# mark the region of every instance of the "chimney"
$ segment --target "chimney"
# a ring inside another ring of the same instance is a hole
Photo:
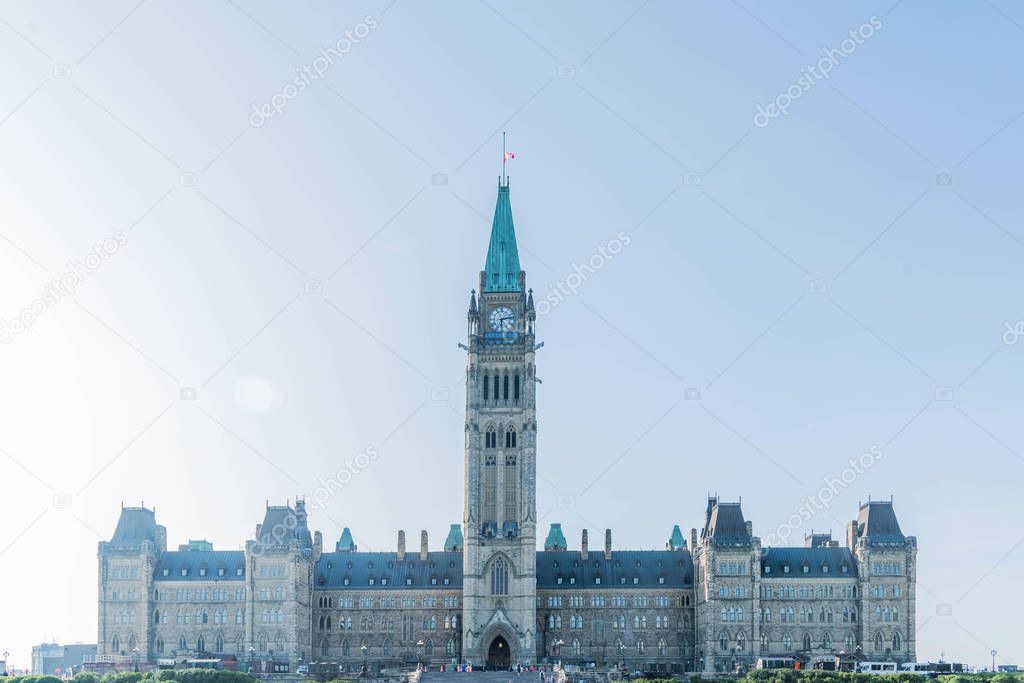
[[[397,559],[400,562],[404,561],[405,557],[406,549],[406,545],[405,534],[404,530],[398,530],[398,536]]]
[[[855,519],[849,522],[847,529],[847,546],[850,550],[854,550],[856,546],[856,533],[857,523]]]
[[[689,548],[691,552],[694,552],[697,546],[697,532],[696,528],[691,528],[690,533],[690,543]]]
[[[752,521],[750,520],[746,520],[745,524],[746,530],[747,535],[752,538],[753,537],[752,528]]]
[[[585,562],[588,558],[588,530],[584,528],[582,532],[581,545],[581,559]]]
[[[421,530],[421,537],[420,560],[425,562],[428,558],[428,535],[426,530]]]
[[[605,536],[605,549],[604,553],[606,561],[611,559],[612,541],[612,534],[611,529],[606,529]]]

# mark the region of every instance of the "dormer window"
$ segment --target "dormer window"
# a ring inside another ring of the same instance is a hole
[[[848,566],[845,564],[843,564],[841,568],[842,573],[844,574],[848,573]]]
[[[790,573],[790,565],[784,563],[783,568],[783,573],[788,574]]]
[[[343,580],[343,585],[345,586],[349,586],[350,584],[350,579],[347,577],[346,576]]]
[[[802,573],[807,574],[809,573],[809,566],[805,564],[805,565],[802,566]]]
[[[574,577],[570,577],[570,585],[575,585],[576,581],[575,577],[573,576]]]
[[[769,574],[771,573],[771,567],[766,565],[765,567],[764,565],[764,574],[768,575]]]
[[[222,566],[221,568],[218,568],[218,576],[225,576],[226,571],[225,570]]]
[[[203,567],[199,569],[199,575],[202,577],[206,576],[207,572],[207,568]]]
[[[387,584],[387,578],[382,578],[381,580],[381,584],[382,586],[386,586]]]
[[[447,577],[446,576],[443,580],[443,585],[448,586],[450,583],[450,579]]]
[[[595,585],[600,585],[601,583],[601,577],[595,577]]]
[[[188,576],[188,569],[186,568],[182,568],[181,571],[181,576],[185,577]]]
[[[162,575],[165,577],[169,576],[169,570],[165,568],[164,570],[163,568]]]
[[[375,579],[372,577],[371,576],[368,580],[368,584],[371,586],[375,585]]]
[[[827,565],[822,565],[822,567],[821,569],[823,574],[828,574],[829,572],[829,566]]]
[[[432,577],[431,580],[431,585],[437,586],[437,579],[436,577]]]
[[[243,570],[240,566],[239,568],[236,568],[236,576],[242,576],[243,572]]]
[[[638,585],[639,583],[639,577],[635,577],[637,576],[633,577],[633,583],[634,585]]]
[[[411,586],[413,582],[412,578],[407,576],[406,583],[407,586]]]

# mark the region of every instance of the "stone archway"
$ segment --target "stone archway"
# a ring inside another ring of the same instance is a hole
[[[511,655],[509,643],[503,636],[499,634],[490,641],[487,652],[487,669],[492,670],[508,670],[511,664]]]

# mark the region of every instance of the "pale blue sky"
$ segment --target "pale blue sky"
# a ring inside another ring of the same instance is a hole
[[[1024,663],[1019,636],[1024,432],[1019,418],[1024,349],[1003,342],[1006,325],[1024,319],[1022,198],[1024,10],[1010,2],[789,3],[658,0],[604,3],[124,1],[82,4],[22,1],[0,3],[0,318],[9,322],[101,241],[121,230],[126,242],[0,351],[0,478],[5,484],[0,550],[0,606],[0,646],[24,666],[33,642],[95,640],[96,542],[111,535],[121,502],[154,504],[172,545],[203,536],[220,548],[236,548],[252,533],[265,505],[309,493],[367,446],[380,456],[311,517],[331,546],[347,524],[362,548],[393,548],[397,529],[428,529],[435,547],[462,512],[462,427],[465,309],[484,257],[504,128],[510,135],[512,202],[528,283],[542,296],[624,231],[630,244],[538,321],[540,393],[539,492],[543,529],[558,520],[575,547],[582,528],[613,528],[616,547],[661,548],[674,524],[700,526],[707,492],[742,501],[758,535],[769,535],[856,456],[877,445],[883,457],[804,527],[841,534],[861,499],[893,496],[903,530],[919,538],[918,656],[987,664],[992,647],[1005,662]],[[873,17],[880,26],[766,126],[755,125],[754,115]],[[267,102],[348,30],[364,36],[260,127],[251,126],[252,107]],[[198,387],[196,401],[179,400],[181,387]]]

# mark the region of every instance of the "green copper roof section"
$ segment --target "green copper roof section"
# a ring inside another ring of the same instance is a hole
[[[462,551],[464,548],[464,542],[461,524],[451,524],[449,532],[444,544],[444,551]]]
[[[549,532],[544,544],[545,551],[559,550],[563,551],[567,549],[567,545],[566,540],[562,531],[560,523],[552,523]]]
[[[686,542],[681,532],[679,525],[674,525],[669,543],[669,550],[681,550],[686,548]]]
[[[498,194],[485,266],[486,282],[483,292],[519,292],[519,279],[520,265],[510,202],[508,185],[499,185]]]
[[[355,544],[349,528],[343,528],[342,534],[336,546],[336,552],[355,552],[357,548]]]

